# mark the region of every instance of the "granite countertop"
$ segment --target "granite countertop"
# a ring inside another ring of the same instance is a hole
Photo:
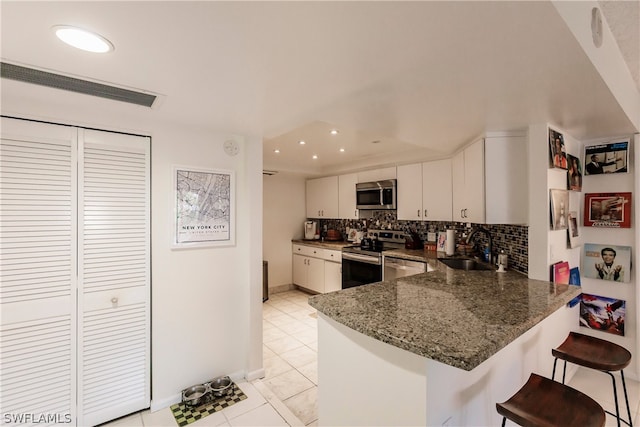
[[[398,255],[420,257],[436,270],[430,272],[314,296],[309,299],[309,304],[327,317],[363,334],[394,346],[454,367],[470,371],[581,293],[581,288],[573,285],[558,285],[548,282],[530,279],[518,272],[470,271],[452,269],[438,261],[435,254],[422,251],[398,250]],[[390,256],[395,251],[387,251],[384,256]]]
[[[338,241],[329,241],[325,240],[323,241],[319,240],[293,239],[292,242],[294,244],[298,244],[328,249],[335,250],[340,250],[344,247],[354,245],[354,243],[344,240]]]

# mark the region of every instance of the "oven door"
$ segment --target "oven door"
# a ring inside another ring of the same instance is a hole
[[[380,257],[364,255],[342,252],[342,289],[378,282],[382,280],[382,263]]]

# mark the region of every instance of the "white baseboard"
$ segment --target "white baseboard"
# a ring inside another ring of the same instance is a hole
[[[161,410],[170,406],[181,402],[182,398],[181,393],[161,399],[156,399],[152,400],[150,407],[150,412],[155,412]]]
[[[261,368],[250,372],[246,372],[244,376],[245,377],[247,381],[253,381],[257,379],[264,378],[265,376],[265,368]]]

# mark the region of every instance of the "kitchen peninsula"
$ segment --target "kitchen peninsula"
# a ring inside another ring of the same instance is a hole
[[[577,307],[569,308],[565,304],[581,293],[581,288],[529,279],[518,272],[470,271],[451,269],[435,258],[426,258],[435,271],[311,297],[309,303],[318,310],[319,424],[326,425],[496,425],[501,421],[495,410],[495,402],[505,400],[521,386],[532,371],[550,377],[552,364],[551,348],[561,342],[569,331],[578,325]]]

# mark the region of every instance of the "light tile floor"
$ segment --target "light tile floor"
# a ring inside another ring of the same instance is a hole
[[[246,400],[195,422],[189,426],[291,426],[318,425],[317,417],[317,311],[308,305],[307,300],[310,295],[302,291],[294,290],[273,294],[263,305],[263,351],[265,378],[251,382],[239,382],[238,384],[248,397]],[[585,368],[579,368],[569,385],[591,396],[607,410],[615,412],[610,376]],[[143,411],[107,424],[108,427],[168,426],[175,427],[176,423],[169,408],[155,412]],[[640,383],[627,377],[627,386],[634,425],[640,426]],[[619,399],[621,412],[626,420],[626,409],[622,395],[622,389],[619,384]],[[617,425],[614,417],[607,415],[606,427]]]

